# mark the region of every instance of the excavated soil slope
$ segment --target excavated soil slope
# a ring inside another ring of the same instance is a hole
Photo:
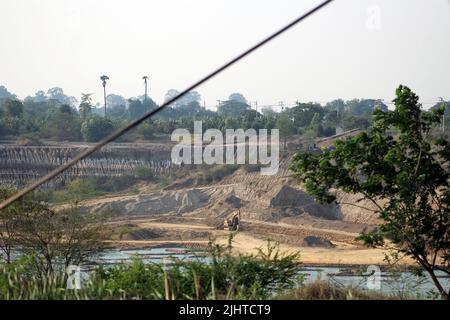
[[[81,205],[84,209],[99,212],[115,211],[118,215],[112,226],[116,230],[113,245],[118,246],[148,246],[174,242],[187,245],[201,245],[206,246],[209,238],[214,237],[223,242],[227,239],[229,232],[223,230],[223,221],[239,210],[242,218],[239,238],[245,237],[253,239],[250,243],[262,243],[269,238],[277,241],[290,248],[309,248],[310,259],[314,260],[312,250],[326,249],[334,258],[329,261],[348,263],[365,260],[358,256],[364,248],[354,239],[362,230],[373,228],[377,222],[377,218],[373,211],[360,208],[366,206],[372,208],[369,203],[358,202],[358,207],[350,205],[323,205],[318,203],[294,182],[288,169],[288,160],[284,159],[276,176],[263,176],[257,171],[249,172],[243,167],[214,184],[206,186],[193,186],[191,181],[178,181],[164,190],[153,192],[145,192],[137,195],[121,196],[85,201]],[[357,195],[338,193],[338,199],[350,204],[359,199]],[[355,254],[348,253],[345,261],[339,260],[335,250],[349,250]],[[318,261],[325,262],[326,258],[318,256]],[[364,250],[366,258],[370,256]],[[383,256],[377,251],[377,257]]]

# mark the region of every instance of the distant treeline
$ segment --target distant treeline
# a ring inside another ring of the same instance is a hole
[[[338,126],[345,130],[357,128],[366,129],[371,126],[372,111],[376,108],[387,110],[387,106],[380,100],[374,99],[335,100],[323,105],[314,102],[298,103],[294,107],[286,108],[279,113],[268,107],[255,111],[241,93],[232,93],[228,100],[220,102],[217,111],[208,110],[200,105],[201,97],[195,90],[162,111],[155,117],[145,122],[134,131],[121,138],[122,141],[151,140],[158,136],[171,134],[176,128],[186,128],[192,130],[194,120],[203,120],[203,129],[216,128],[220,130],[241,128],[268,129],[279,128],[281,137],[300,135],[306,139],[334,135]],[[107,97],[106,119],[103,106],[92,104],[91,94],[82,94],[79,104],[76,98],[65,95],[62,88],[50,88],[47,92],[39,91],[34,95],[21,100],[7,90],[4,86],[0,86],[0,139],[15,139],[19,138],[40,139],[49,139],[59,141],[97,141],[119,127],[157,107],[156,103],[149,97],[146,100],[144,96],[126,99],[120,95],[110,94]],[[167,91],[166,100],[179,93],[174,89]],[[446,102],[448,108],[450,111],[450,103]]]

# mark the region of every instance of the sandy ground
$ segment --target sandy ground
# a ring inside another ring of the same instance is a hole
[[[168,245],[177,245],[195,247],[206,247],[210,237],[214,237],[217,243],[225,245],[228,243],[229,232],[206,225],[202,219],[196,219],[180,223],[176,222],[172,223],[166,221],[162,222],[157,219],[141,219],[131,220],[127,219],[127,225],[131,224],[138,230],[146,229],[151,230],[158,230],[165,233],[161,238],[149,239],[120,239],[108,241],[109,246],[121,248],[139,248]],[[383,260],[384,257],[383,250],[366,248],[360,244],[355,244],[350,241],[331,241],[336,246],[332,248],[310,247],[287,243],[279,243],[280,252],[291,253],[300,251],[300,261],[305,264],[312,265],[368,265],[373,264],[380,265],[385,264]],[[234,234],[233,243],[233,247],[236,253],[256,253],[258,248],[262,248],[264,250],[267,246],[267,238],[273,238],[279,230],[280,235],[285,236],[286,225],[280,224],[258,222],[254,225],[262,225],[266,228],[270,227],[271,232],[265,237],[260,234],[256,234],[252,231],[242,230]],[[329,234],[332,239],[335,234],[342,234],[352,239],[357,235],[347,232],[339,232],[336,230],[330,230]],[[196,231],[206,232],[207,236],[202,233],[199,237],[192,236],[189,232],[194,232]],[[124,221],[115,221],[113,225],[120,226]],[[174,236],[178,236],[180,240],[173,240]],[[307,227],[299,227],[298,229],[306,229],[310,229]],[[322,232],[327,232],[327,230],[319,230]],[[289,226],[294,229],[297,227]]]
[[[285,253],[300,251],[300,261],[305,264],[336,265],[353,265],[384,264],[383,260],[384,256],[382,250],[362,248],[356,246],[334,243],[338,246],[334,248],[324,248],[302,247],[295,246],[284,244],[280,244],[280,250]],[[258,248],[266,249],[267,242],[253,237],[244,233],[238,233],[234,239],[234,246],[238,252],[247,253],[256,253]],[[226,244],[225,239],[218,242]]]

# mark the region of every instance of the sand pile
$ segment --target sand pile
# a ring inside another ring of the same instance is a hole
[[[318,203],[310,196],[301,190],[287,185],[281,185],[274,189],[274,194],[270,201],[270,207],[277,208],[287,208],[291,209],[287,212],[289,216],[292,216],[292,209],[296,209],[298,210],[298,214],[306,213],[313,216],[328,219],[336,220],[341,218],[341,213],[337,205],[333,204],[327,205],[323,205]]]
[[[200,190],[194,189],[189,190],[169,191],[164,191],[147,194],[143,194],[134,196],[114,197],[110,198],[110,202],[106,199],[101,201],[96,204],[90,205],[90,203],[82,204],[85,208],[95,212],[113,212],[121,214],[134,215],[153,215],[169,213],[179,213],[190,212],[207,205],[210,198]]]

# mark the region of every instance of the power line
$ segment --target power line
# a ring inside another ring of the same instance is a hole
[[[74,165],[79,161],[87,157],[101,148],[137,126],[141,123],[177,100],[186,94],[212,78],[253,52],[282,34],[286,31],[321,9],[333,1],[334,0],[326,0],[321,3],[274,33],[270,35],[242,53],[201,79],[185,89],[181,92],[161,105],[161,106],[149,112],[140,118],[133,121],[123,128],[116,131],[95,145],[82,152],[65,164],[61,166],[29,185],[1,203],[0,204],[0,210],[5,208],[17,200],[21,198]]]

